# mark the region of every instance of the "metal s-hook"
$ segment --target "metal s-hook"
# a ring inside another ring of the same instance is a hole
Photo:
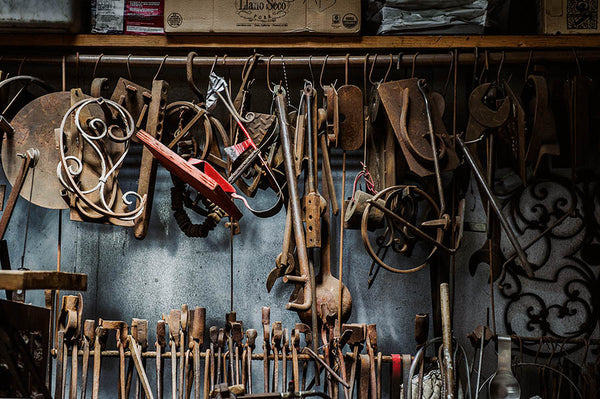
[[[572,50],[575,60],[578,72],[578,75],[582,76],[582,71],[578,56],[575,48],[572,48]]]
[[[130,66],[130,59],[132,56],[131,52],[127,57],[126,60],[126,65],[128,73],[129,80],[132,81],[132,74]]]
[[[455,64],[454,55],[454,51],[450,51],[449,53],[451,56],[451,61],[448,72],[446,81],[445,82],[443,90],[443,97],[445,98],[451,75]]]
[[[530,65],[533,57],[533,50],[530,50],[526,66],[524,79],[525,83],[528,79]]]
[[[93,79],[97,78],[96,77],[96,75],[97,69],[100,63],[102,58],[104,55],[102,52],[98,57],[98,58],[95,63],[93,71]]]
[[[199,88],[195,83],[193,76],[193,62],[194,58],[199,55],[196,52],[192,51],[188,53],[186,61],[186,79],[191,89],[197,96],[200,102],[204,102],[204,96]],[[214,68],[214,63],[213,66]]]
[[[390,52],[389,56],[390,58],[389,62],[388,67],[384,76],[383,80],[384,84],[386,82],[390,72],[393,64],[393,56]]]
[[[154,77],[153,78],[152,82],[156,81],[162,69],[162,68],[166,61],[168,57],[168,54],[166,54],[163,58]]]
[[[21,75],[21,71],[25,61],[26,61],[27,57],[26,55],[22,60],[19,66],[18,70],[17,75]]]
[[[324,88],[322,84],[322,80],[324,72],[328,59],[329,56],[328,53],[325,57],[321,68],[319,80],[319,84],[322,90],[324,90]]]
[[[270,55],[268,58],[267,62],[266,71],[266,79],[267,87],[272,94],[274,94],[275,93],[273,88],[271,87],[270,74],[270,68],[272,59],[274,56],[275,55]]]
[[[313,54],[309,55],[309,59],[308,64],[311,77],[311,81],[313,84],[313,86],[315,82],[314,75],[312,65],[312,60]]]
[[[372,76],[373,70],[377,60],[378,54],[375,54],[375,57],[373,62],[371,65],[368,78],[369,82],[373,85],[377,84],[372,80]],[[365,65],[366,63],[367,65],[369,56],[368,53],[365,59]]]
[[[349,59],[350,55],[347,53],[345,57],[344,65],[345,71],[345,85],[348,85],[349,81]]]
[[[413,57],[412,64],[411,74],[411,78],[414,78],[416,65],[416,61],[417,57],[419,54],[419,52],[416,52]]]
[[[500,62],[497,73],[497,82],[500,82],[500,76],[502,68],[504,63],[505,56],[505,52],[506,51],[502,50],[502,54]]]

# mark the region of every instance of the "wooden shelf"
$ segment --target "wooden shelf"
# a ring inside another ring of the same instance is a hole
[[[374,50],[423,49],[472,48],[520,48],[524,49],[547,48],[591,48],[600,47],[600,35],[536,35],[522,36],[508,35],[468,36],[316,36],[297,35],[275,36],[241,35],[164,35],[146,36],[82,34],[75,35],[57,34],[8,34],[0,34],[0,40],[4,48],[31,47],[95,48],[148,49],[309,49],[319,48],[345,50]]]
[[[50,271],[0,270],[0,289],[11,290],[32,290],[47,289],[62,290],[87,291],[87,275],[84,274]]]

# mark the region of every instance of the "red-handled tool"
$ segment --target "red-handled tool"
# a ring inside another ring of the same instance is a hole
[[[204,161],[193,159],[187,161],[154,138],[143,130],[139,130],[136,134],[138,138],[149,150],[165,168],[224,210],[229,216],[238,221],[243,215],[233,202],[232,196],[237,195],[233,186],[225,179],[209,164]]]

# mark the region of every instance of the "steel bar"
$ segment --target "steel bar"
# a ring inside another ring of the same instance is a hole
[[[165,55],[150,55],[106,54],[102,55],[96,54],[65,55],[65,62],[70,65],[95,65],[99,60],[102,66],[126,65],[129,61],[130,67],[156,67],[164,61],[164,67],[174,66],[185,67],[187,63],[187,57],[183,55],[168,56],[165,61]],[[452,62],[453,54],[446,52],[438,53],[432,52],[423,54],[419,52],[417,57],[413,54],[407,54],[395,55],[391,54],[369,55],[369,64],[375,63],[378,67],[387,67],[390,63],[390,55],[392,65],[396,67],[416,66],[446,66]],[[271,59],[271,67],[279,68],[285,63],[286,68],[305,68],[310,61],[314,67],[321,66],[325,60],[325,55],[305,56],[292,55],[283,57],[277,56]],[[504,51],[490,50],[487,57],[488,63],[499,64],[504,56],[503,64],[524,64],[528,62],[530,55],[529,49]],[[196,67],[210,67],[215,63],[220,66],[233,67],[243,67],[249,57],[218,57],[212,56],[195,56],[192,63]],[[554,50],[540,49],[533,52],[533,59],[537,62],[554,62],[575,63],[575,56],[572,50]],[[53,56],[37,55],[27,57],[26,62],[34,64],[60,64],[64,61],[62,56]],[[577,59],[581,62],[591,62],[600,60],[600,50],[577,50]],[[465,65],[472,65],[476,58],[474,52],[465,50],[458,55],[458,64]],[[327,67],[346,67],[346,56],[331,55],[327,59]],[[348,58],[348,66],[353,67],[364,67],[366,55],[353,55]],[[23,63],[24,57],[17,55],[3,55],[2,63]],[[257,58],[257,66],[266,66],[269,56],[265,56]],[[477,60],[479,64],[485,62],[484,51],[480,51]]]

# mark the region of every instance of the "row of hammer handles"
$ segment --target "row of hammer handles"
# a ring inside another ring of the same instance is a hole
[[[78,354],[83,358],[80,394],[81,399],[86,397],[89,356],[93,356],[92,399],[99,398],[100,376],[102,356],[109,354],[119,356],[118,394],[121,399],[129,398],[135,368],[137,375],[134,397],[154,398],[154,391],[150,386],[146,371],[146,358],[156,357],[156,394],[158,398],[163,398],[163,383],[164,357],[170,357],[172,362],[171,371],[172,399],[190,398],[193,390],[195,398],[207,398],[218,385],[236,386],[239,391],[252,394],[252,359],[262,359],[264,368],[264,381],[263,392],[302,391],[306,390],[307,360],[311,359],[318,363],[317,371],[326,370],[329,395],[336,394],[340,383],[345,397],[352,397],[353,388],[358,377],[360,389],[357,397],[381,398],[381,366],[385,356],[377,352],[376,330],[374,325],[348,324],[343,326],[343,332],[337,343],[340,352],[347,342],[352,350],[352,354],[341,355],[341,359],[350,360],[351,368],[348,382],[342,366],[344,362],[331,363],[311,350],[311,329],[303,323],[297,323],[288,338],[288,328],[284,329],[281,322],[270,323],[270,308],[264,307],[262,311],[263,337],[263,354],[253,354],[258,333],[254,328],[243,331],[242,322],[236,320],[235,311],[226,315],[226,328],[211,327],[209,331],[210,344],[204,349],[204,329],[206,310],[200,306],[190,310],[185,304],[181,310],[172,310],[157,322],[155,353],[148,352],[148,320],[133,319],[130,330],[126,322],[100,319],[97,328],[93,320],[84,320],[82,335],[77,325],[80,321],[81,311],[75,305],[73,316],[62,313],[57,342],[57,368],[55,398],[64,398],[69,351],[71,354],[71,378],[69,388],[69,399],[77,399],[78,369]],[[110,330],[115,330],[117,351],[105,351]],[[306,347],[300,349],[300,334],[304,334]],[[292,363],[291,381],[287,375],[289,359]],[[64,302],[73,304],[72,296],[65,296]],[[367,355],[361,354],[366,342]],[[204,358],[204,373],[202,378],[201,365]],[[299,373],[301,359],[302,363],[302,378]],[[273,374],[269,364],[273,360]],[[129,363],[126,369],[126,360],[129,356]],[[279,359],[283,365],[279,369]],[[167,344],[167,325],[169,329]]]

